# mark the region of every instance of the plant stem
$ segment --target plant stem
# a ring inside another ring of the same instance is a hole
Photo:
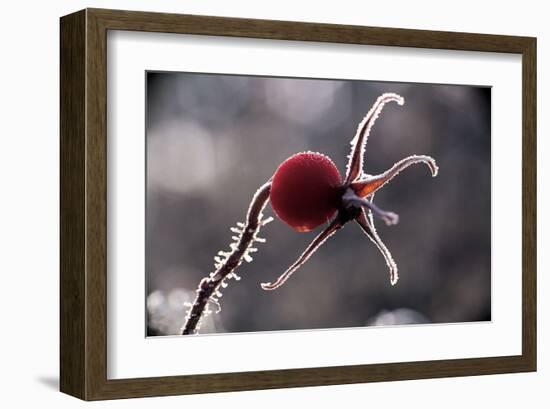
[[[255,240],[260,227],[264,224],[262,221],[262,212],[269,198],[271,186],[271,181],[268,181],[257,190],[249,206],[245,224],[238,240],[232,247],[232,251],[216,270],[207,277],[204,277],[200,282],[196,291],[197,295],[188,313],[185,324],[182,330],[182,335],[193,334],[197,334],[199,324],[207,308],[208,303],[211,298],[218,290],[224,279],[228,278],[242,262]]]

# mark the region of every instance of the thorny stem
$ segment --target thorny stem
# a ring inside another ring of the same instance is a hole
[[[224,279],[228,277],[242,262],[253,243],[257,239],[256,235],[263,224],[262,219],[262,212],[268,201],[271,188],[271,181],[270,180],[257,190],[249,206],[246,221],[237,243],[232,246],[232,251],[221,265],[218,266],[216,270],[207,277],[202,279],[196,291],[197,295],[187,316],[186,322],[182,330],[182,335],[193,334],[197,333],[199,323],[207,307],[208,303],[211,298],[218,290]]]

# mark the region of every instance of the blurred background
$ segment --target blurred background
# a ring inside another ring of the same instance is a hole
[[[253,263],[243,263],[236,272],[243,280],[230,282],[221,299],[222,311],[205,319],[200,333],[239,332],[351,327],[379,325],[465,322],[491,320],[491,133],[490,88],[465,86],[283,78],[160,72],[147,72],[147,184],[146,237],[147,325],[149,336],[176,334],[185,321],[185,302],[192,302],[198,282],[214,270],[213,258],[219,250],[228,250],[232,234],[228,228],[243,220],[254,191],[270,178],[280,163],[296,152],[311,150],[329,155],[344,175],[349,148],[358,124],[382,92],[397,92],[405,98],[405,105],[388,104],[371,131],[366,150],[365,173],[381,173],[398,160],[414,153],[434,156],[441,172],[433,179],[424,164],[408,168],[376,194],[377,205],[400,214],[400,223],[390,227],[375,219],[378,232],[398,264],[400,279],[392,288],[383,256],[355,224],[349,223],[318,250],[284,286],[273,292],[262,291],[259,283],[275,280],[301,253],[318,232],[297,233],[277,218],[259,232],[268,242],[258,244]],[[268,204],[264,216],[274,215]]]

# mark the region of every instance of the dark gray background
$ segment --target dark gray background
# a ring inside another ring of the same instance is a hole
[[[146,258],[149,335],[175,334],[184,321],[183,301],[191,301],[199,280],[213,270],[213,258],[219,250],[227,250],[231,239],[230,227],[243,220],[253,193],[289,155],[308,149],[329,155],[344,175],[350,141],[361,119],[382,92],[397,92],[405,98],[405,106],[387,105],[372,130],[367,146],[365,171],[371,174],[382,172],[398,160],[414,153],[434,156],[441,170],[438,178],[432,178],[423,164],[408,169],[378,192],[375,203],[400,215],[399,225],[388,227],[378,219],[377,229],[399,265],[400,281],[392,288],[383,257],[356,225],[349,223],[330,240],[281,288],[272,292],[263,292],[258,283],[275,280],[299,255],[318,232],[297,233],[278,219],[266,226],[259,235],[266,238],[251,264],[245,263],[236,271],[243,279],[223,290],[222,311],[207,318],[200,333],[332,328],[401,323],[442,323],[490,320],[491,188],[490,88],[481,87],[194,74],[148,72],[147,78],[147,171]],[[268,204],[266,215],[274,214]]]

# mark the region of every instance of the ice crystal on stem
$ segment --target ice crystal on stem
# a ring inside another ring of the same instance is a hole
[[[237,281],[242,279],[233,272],[244,260],[251,260],[250,252],[257,251],[252,245],[256,242],[263,242],[256,236],[261,227],[270,222],[272,218],[263,219],[263,210],[268,200],[271,186],[271,182],[267,182],[257,190],[250,204],[245,223],[238,223],[236,227],[231,228],[232,232],[237,234],[230,245],[231,251],[220,251],[215,258],[215,270],[209,276],[202,279],[196,291],[197,294],[195,300],[188,310],[185,324],[182,330],[183,335],[196,333],[200,327],[200,321],[203,315],[210,313],[209,303],[215,304],[217,308],[216,313],[221,311],[219,299],[222,295],[220,289],[228,286],[227,280],[232,278]]]

